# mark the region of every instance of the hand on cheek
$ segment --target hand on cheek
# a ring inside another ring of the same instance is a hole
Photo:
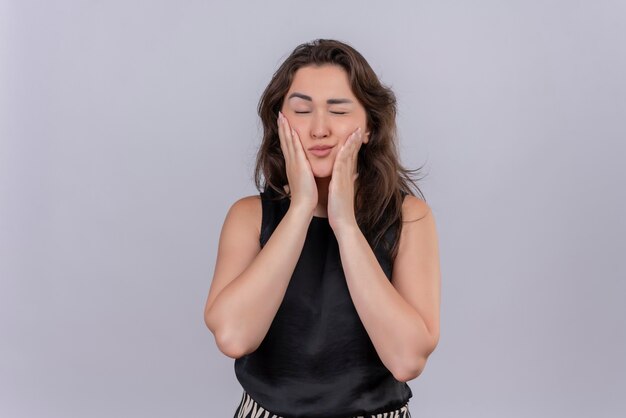
[[[278,128],[281,147],[285,161],[285,166],[291,197],[291,203],[294,207],[301,206],[308,210],[313,211],[317,203],[318,195],[317,187],[315,181],[308,158],[304,150],[298,134],[290,125],[286,117],[279,112]]]
[[[358,153],[363,142],[363,136],[360,126],[351,134],[341,147],[334,162],[331,181],[329,185],[328,200],[328,215],[331,226],[336,231],[345,226],[351,226],[356,225],[354,206],[355,181],[358,176],[357,169]]]

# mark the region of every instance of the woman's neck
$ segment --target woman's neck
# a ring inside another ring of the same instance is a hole
[[[327,211],[328,194],[329,184],[332,177],[320,178],[315,178],[318,191],[318,203],[317,207],[324,215]]]

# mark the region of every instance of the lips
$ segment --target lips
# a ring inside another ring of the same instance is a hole
[[[333,147],[331,146],[317,146],[309,149],[310,153],[318,157],[324,157],[329,156]]]
[[[309,148],[309,150],[324,150],[332,148],[334,146],[328,145],[319,145]]]

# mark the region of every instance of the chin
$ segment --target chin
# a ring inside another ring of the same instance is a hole
[[[334,163],[334,158],[325,158],[317,161],[313,160],[309,157],[310,166],[313,173],[314,177],[319,178],[328,178],[332,176],[333,169]]]
[[[328,178],[332,176],[332,169],[322,168],[315,169],[317,168],[312,168],[312,170],[314,177],[319,178]]]

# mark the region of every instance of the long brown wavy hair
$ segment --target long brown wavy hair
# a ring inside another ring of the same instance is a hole
[[[277,123],[278,112],[282,107],[284,98],[290,87],[296,71],[304,66],[339,65],[347,72],[353,93],[366,110],[369,142],[361,145],[357,160],[357,171],[359,175],[355,183],[355,214],[358,225],[372,249],[377,246],[389,228],[393,228],[397,238],[392,243],[382,240],[392,261],[397,254],[400,227],[403,221],[401,207],[405,193],[415,196],[410,189],[411,184],[422,199],[426,200],[416,182],[410,175],[422,169],[409,170],[400,164],[398,156],[396,120],[397,107],[395,95],[391,89],[380,82],[376,74],[362,55],[348,44],[332,39],[318,39],[297,46],[276,71],[261,97],[258,106],[258,114],[263,124],[263,138],[257,155],[254,176],[256,188],[260,191],[271,187],[281,199],[290,197],[290,191],[286,192],[283,187],[288,183],[285,162],[280,145]]]

